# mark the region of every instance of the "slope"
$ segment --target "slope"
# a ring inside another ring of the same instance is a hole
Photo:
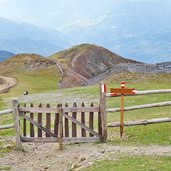
[[[140,64],[140,62],[139,62],[124,58],[104,48],[99,46],[88,44],[82,44],[73,47],[64,51],[62,51],[51,56],[49,57],[52,59],[56,59],[60,64],[63,69],[64,73],[64,77],[60,85],[62,87],[70,87],[84,85],[89,85],[89,84],[97,82],[96,80],[92,82],[91,81],[91,80],[96,78],[100,79],[104,79],[100,76],[106,77],[110,75],[109,71],[114,67],[120,64]]]
[[[18,83],[16,87],[10,91],[11,95],[15,97],[22,94],[24,90],[28,90],[30,93],[41,92],[57,89],[57,84],[59,80],[59,73],[56,69],[56,64],[53,60],[45,58],[42,56],[35,54],[18,54],[8,59],[3,62],[0,62],[0,76],[4,76],[16,78]]]

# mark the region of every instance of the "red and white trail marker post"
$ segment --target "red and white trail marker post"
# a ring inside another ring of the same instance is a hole
[[[110,93],[113,94],[117,95],[121,95],[121,100],[120,109],[121,107],[120,112],[120,134],[121,138],[122,138],[124,127],[124,95],[127,95],[132,94],[132,95],[136,93],[136,90],[133,88],[125,88],[125,82],[121,82],[121,88],[111,88],[111,89]]]

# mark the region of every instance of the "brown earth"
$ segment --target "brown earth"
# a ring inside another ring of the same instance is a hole
[[[9,89],[17,84],[17,80],[14,78],[10,77],[6,77],[0,76],[0,93],[4,93],[8,91]]]
[[[81,45],[75,46],[71,48],[53,55],[49,58],[58,60],[64,72],[64,77],[60,85],[62,87],[70,87],[77,86],[88,85],[88,81],[95,77],[97,77],[102,74],[106,72],[115,66],[119,64],[140,64],[140,62],[139,62],[124,58],[104,48],[99,46],[87,44],[83,44]]]
[[[20,151],[13,150],[5,155],[4,158],[0,158],[0,168],[9,167],[13,171],[23,171],[21,170],[30,171],[52,171],[56,170],[60,171],[79,170],[83,169],[83,168],[91,166],[95,161],[108,160],[118,160],[120,154],[126,154],[136,156],[171,156],[171,146],[148,146],[144,147],[138,146],[121,146],[104,143],[99,144],[89,143],[80,144],[64,145],[64,150],[60,151],[59,148],[58,143],[46,143],[48,144],[40,143],[23,143],[24,152]],[[5,144],[4,148],[11,148],[9,144]],[[9,139],[5,141],[9,143]]]
[[[53,60],[46,58],[45,58],[42,56],[35,54],[19,54],[14,56],[10,58],[9,58],[3,62],[0,62],[0,75],[13,75],[14,73],[21,72],[28,72],[41,69],[47,68],[51,66],[56,64]]]

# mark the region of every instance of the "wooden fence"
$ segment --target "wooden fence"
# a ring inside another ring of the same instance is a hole
[[[55,107],[53,107],[48,104],[45,106],[40,105],[36,106],[32,104],[28,105],[29,104],[19,105],[18,100],[13,100],[13,109],[6,110],[0,111],[0,115],[9,114],[14,113],[14,124],[0,126],[0,130],[2,129],[15,128],[16,132],[16,145],[17,149],[22,149],[22,142],[59,142],[60,148],[62,150],[62,142],[93,142],[101,140],[102,142],[106,142],[107,138],[107,127],[116,127],[120,126],[120,123],[107,123],[107,113],[120,111],[120,108],[114,108],[106,109],[106,98],[111,97],[109,93],[103,92],[100,87],[100,105],[95,107],[93,103],[86,107],[83,102],[80,107],[75,103],[71,106],[59,104]],[[124,124],[125,126],[140,125],[144,125],[156,123],[161,122],[171,122],[171,118],[154,118],[156,119],[146,120],[125,122]],[[128,107],[124,107],[124,111],[134,110],[148,108],[166,106],[171,106],[171,100],[166,102],[156,103],[150,104],[146,104]],[[139,91],[133,96],[139,95],[160,94],[167,93],[171,93],[171,88],[166,90],[157,90]]]
[[[145,125],[158,123],[167,122],[171,122],[171,118],[154,118],[156,119],[151,119],[147,120],[145,119],[137,121],[129,121],[124,123],[124,126],[128,126]],[[139,110],[139,109],[152,108],[156,107],[171,106],[171,101],[166,101],[164,102],[148,104],[139,105],[127,107],[124,108],[124,111]],[[137,91],[137,93],[133,95],[124,95],[127,96],[136,96],[143,95],[160,94],[166,94],[171,93],[171,89],[165,89],[161,90],[151,90],[141,91]],[[118,122],[112,122],[114,123],[109,123],[108,122],[107,127],[119,127],[120,125],[120,123]],[[116,112],[120,111],[120,108],[110,108],[105,111],[108,113]],[[111,98],[110,93],[106,93],[106,97]],[[117,95],[113,97],[118,97],[121,95]]]
[[[89,106],[85,106],[83,102],[80,107],[75,103],[70,108],[66,103],[64,107],[62,104],[59,104],[55,107],[51,107],[48,103],[44,108],[41,104],[37,107],[33,106],[33,103],[29,106],[26,105],[22,106],[19,105],[17,100],[14,100],[13,102],[16,133],[16,141],[18,149],[22,149],[22,142],[59,142],[60,146],[60,149],[62,149],[62,142],[92,142],[101,141],[105,142],[107,137],[106,136],[106,130],[104,130],[104,125],[106,125],[104,118],[105,118],[104,114],[105,114],[103,106],[94,106],[93,103]]]
[[[15,124],[10,124],[6,125],[0,125],[0,130],[14,128],[15,126]],[[14,113],[13,112],[13,110],[11,109],[6,110],[0,111],[0,117],[2,115],[6,115]]]

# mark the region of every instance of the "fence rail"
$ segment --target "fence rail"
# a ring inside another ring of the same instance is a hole
[[[14,128],[15,126],[15,124],[9,124],[5,125],[0,125],[0,130]],[[14,113],[13,112],[13,110],[11,109],[5,109],[7,110],[0,111],[0,115],[6,115]]]
[[[13,109],[5,109],[7,110],[0,111],[0,115],[9,114],[13,113]]]
[[[171,118],[155,118],[153,119],[136,121],[129,121],[124,123],[124,126],[128,126],[145,125],[159,123],[167,122],[171,122]],[[152,108],[156,107],[171,106],[171,101],[166,101],[164,102],[148,104],[139,105],[126,107],[125,106],[124,111],[139,110],[139,109]],[[153,90],[137,91],[137,93],[133,95],[124,95],[127,96],[132,96],[143,95],[160,94],[166,94],[171,93],[171,89],[162,89],[160,90]],[[122,110],[119,108],[110,108],[105,110],[107,113],[118,112]],[[120,122],[115,122],[111,123],[109,123],[108,122],[107,127],[120,127]],[[122,95],[117,95],[111,96],[111,93],[106,93],[106,97],[118,97]]]
[[[136,94],[132,95],[123,95],[126,96],[132,96],[145,95],[158,94],[162,94],[171,93],[171,89],[162,89],[160,90],[151,90],[137,91]],[[112,97],[114,96],[109,95],[112,93],[106,93],[106,97]],[[118,97],[122,95],[115,95],[114,97]]]
[[[165,102],[157,103],[149,104],[139,105],[127,107],[124,108],[124,111],[128,111],[140,109],[149,108],[160,107],[167,106],[171,106],[171,101],[167,101]],[[120,110],[120,108],[110,108],[106,110],[108,113],[117,112],[121,111]]]
[[[124,123],[124,126],[130,126],[145,125],[158,123],[171,122],[171,118],[156,118],[154,119],[145,120],[133,121],[129,121]],[[113,122],[115,123],[110,123],[106,126],[111,127],[120,127],[120,123],[118,122]]]

